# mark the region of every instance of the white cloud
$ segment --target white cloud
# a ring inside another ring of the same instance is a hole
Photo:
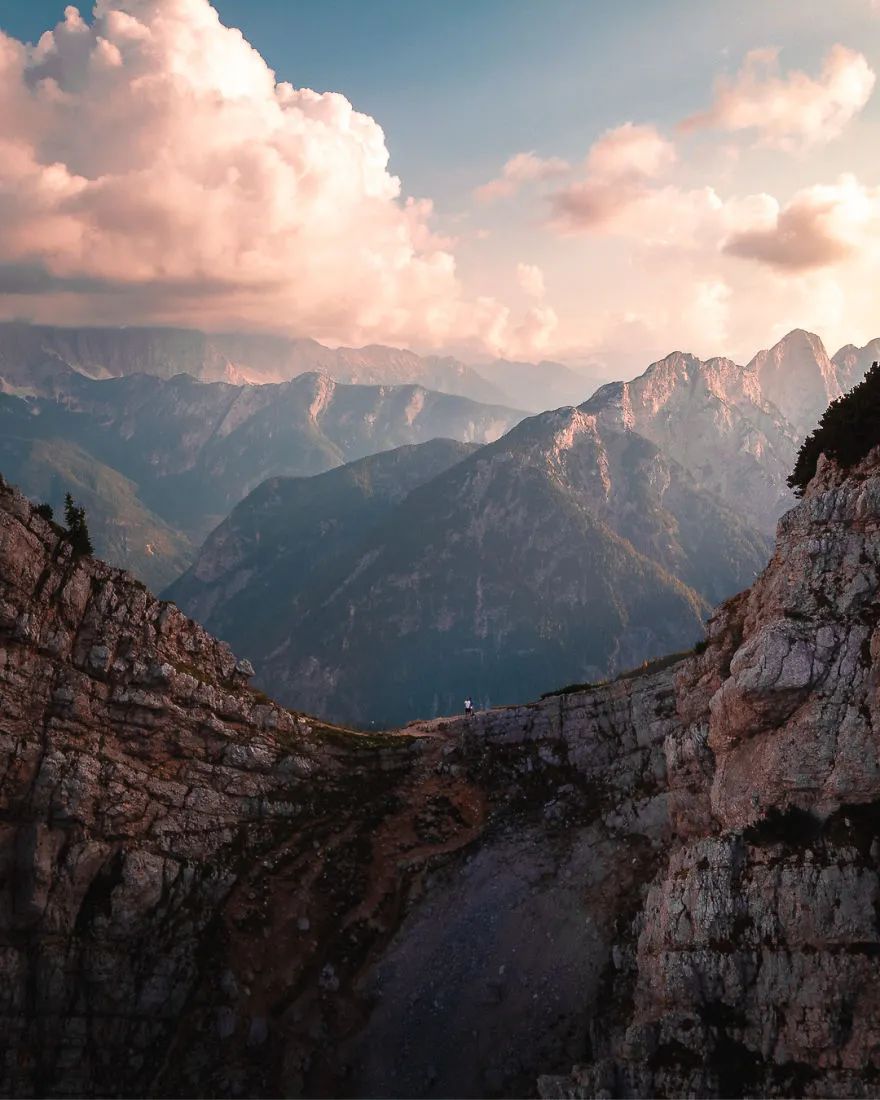
[[[537,305],[529,309],[514,331],[512,339],[507,343],[508,355],[513,358],[530,358],[537,357],[548,349],[558,326],[558,316],[552,308],[542,305]]]
[[[522,152],[516,154],[505,163],[500,176],[477,188],[474,193],[478,200],[485,203],[493,202],[497,199],[512,196],[524,184],[548,179],[562,175],[570,170],[570,165],[560,157],[541,158],[533,152]]]
[[[588,153],[586,167],[589,175],[611,181],[640,180],[657,177],[669,170],[676,160],[674,145],[651,125],[638,125],[628,122],[607,131],[593,144]]]
[[[743,66],[733,79],[721,77],[716,84],[714,103],[708,110],[692,116],[682,123],[682,129],[715,128],[727,131],[754,131],[761,143],[789,150],[831,140],[839,135],[846,126],[865,106],[874,88],[876,76],[863,55],[837,43],[829,52],[817,79],[798,69],[782,75],[779,63],[779,50],[759,49],[747,53]]]
[[[520,287],[528,296],[538,299],[543,299],[545,291],[544,273],[539,266],[520,262],[517,266],[517,277]]]

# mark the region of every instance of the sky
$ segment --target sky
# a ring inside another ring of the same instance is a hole
[[[735,5],[694,0],[436,0],[104,0],[78,8],[44,0],[3,0],[0,23],[0,315],[60,323],[156,323],[283,332],[339,344],[387,343],[477,360],[496,356],[600,364],[610,373],[629,374],[674,349],[746,360],[796,326],[818,332],[831,350],[880,335],[875,289],[880,261],[880,191],[874,151],[880,134],[880,5],[873,0],[743,0]]]

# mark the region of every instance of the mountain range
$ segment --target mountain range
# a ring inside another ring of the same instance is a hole
[[[338,384],[325,375],[305,374],[285,383],[256,385],[201,382],[184,373],[167,379],[141,373],[97,381],[55,362],[34,373],[43,396],[26,398],[0,393],[0,467],[29,493],[59,507],[67,490],[81,497],[88,510],[98,551],[158,587],[170,583],[189,562],[193,549],[242,497],[269,476],[314,474],[379,450],[442,436],[483,443],[495,439],[522,417],[518,412],[412,386],[359,386]]]
[[[289,702],[350,722],[392,724],[456,708],[466,693],[483,705],[524,698],[549,680],[596,681],[671,648],[693,644],[708,605],[748,583],[765,559],[769,536],[792,497],[785,485],[799,443],[827,403],[857,379],[878,345],[848,346],[829,358],[817,336],[796,330],[746,365],[674,352],[631,381],[602,386],[589,400],[521,421],[522,413],[415,386],[349,385],[317,372],[259,385],[125,372],[126,350],[107,351],[120,330],[88,330],[78,342],[43,348],[29,366],[4,367],[8,393],[0,396],[0,467],[31,494],[58,506],[68,488],[87,506],[99,550],[159,587],[255,661],[261,685]],[[169,330],[122,330],[139,350],[133,364],[170,372]],[[188,366],[219,370],[225,360],[203,334],[187,334]],[[278,341],[240,338],[268,356]],[[497,370],[528,375],[530,364],[502,364]],[[420,358],[400,353],[403,366]]]
[[[288,703],[346,722],[399,724],[413,717],[455,711],[469,693],[481,707],[529,698],[548,682],[598,680],[667,650],[692,645],[702,634],[702,621],[712,601],[747,585],[767,559],[768,542],[712,494],[699,489],[686,470],[637,433],[599,428],[596,418],[579,409],[565,408],[527,419],[499,440],[462,457],[460,445],[434,443],[374,457],[311,479],[276,479],[250,495],[208,539],[192,569],[165,594],[249,657],[258,669],[258,682]]]
[[[167,379],[183,372],[206,382],[224,381],[237,385],[286,382],[306,373],[322,373],[340,383],[364,385],[420,385],[426,389],[469,398],[483,403],[507,405],[530,411],[582,401],[591,385],[585,378],[562,364],[546,361],[536,363],[498,361],[471,367],[450,356],[419,355],[409,350],[380,345],[329,348],[313,340],[262,334],[236,333],[206,333],[195,330],[154,327],[99,328],[91,327],[70,328],[3,321],[0,325],[0,389],[16,393],[39,393],[38,372],[47,364],[63,364],[94,380],[144,373]]]

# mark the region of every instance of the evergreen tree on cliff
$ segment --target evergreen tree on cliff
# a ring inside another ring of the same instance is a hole
[[[844,469],[849,469],[863,458],[876,446],[880,445],[880,365],[874,362],[862,381],[846,394],[832,402],[823,414],[818,426],[802,444],[792,473],[788,479],[788,484],[794,491],[796,496],[801,497],[816,472],[819,455],[823,453],[829,458],[833,459]]]
[[[69,491],[65,498],[65,519],[67,527],[67,536],[73,546],[75,557],[93,555],[93,547],[91,542],[86,519],[85,509],[75,504]]]

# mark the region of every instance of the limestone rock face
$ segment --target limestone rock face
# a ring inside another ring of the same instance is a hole
[[[877,926],[880,897],[880,738],[878,734],[878,658],[880,654],[880,456],[876,453],[846,477],[826,462],[800,505],[780,520],[775,557],[751,590],[724,606],[713,621],[706,653],[679,666],[675,689],[682,724],[666,741],[674,837],[667,864],[652,884],[642,910],[628,931],[626,963],[610,976],[618,1018],[595,1018],[590,1061],[566,1078],[544,1078],[543,1096],[771,1095],[874,1096],[880,1084],[880,931]]]
[[[360,735],[280,709],[253,690],[229,649],[121,573],[90,559],[72,560],[69,546],[9,487],[0,488],[0,962],[0,1093],[17,1095],[416,1096],[687,1096],[874,1096],[880,1088],[880,739],[877,735],[880,668],[880,454],[845,475],[824,463],[802,502],[780,522],[775,557],[754,586],[718,609],[702,653],[603,685],[455,719],[416,723],[397,734]]]

